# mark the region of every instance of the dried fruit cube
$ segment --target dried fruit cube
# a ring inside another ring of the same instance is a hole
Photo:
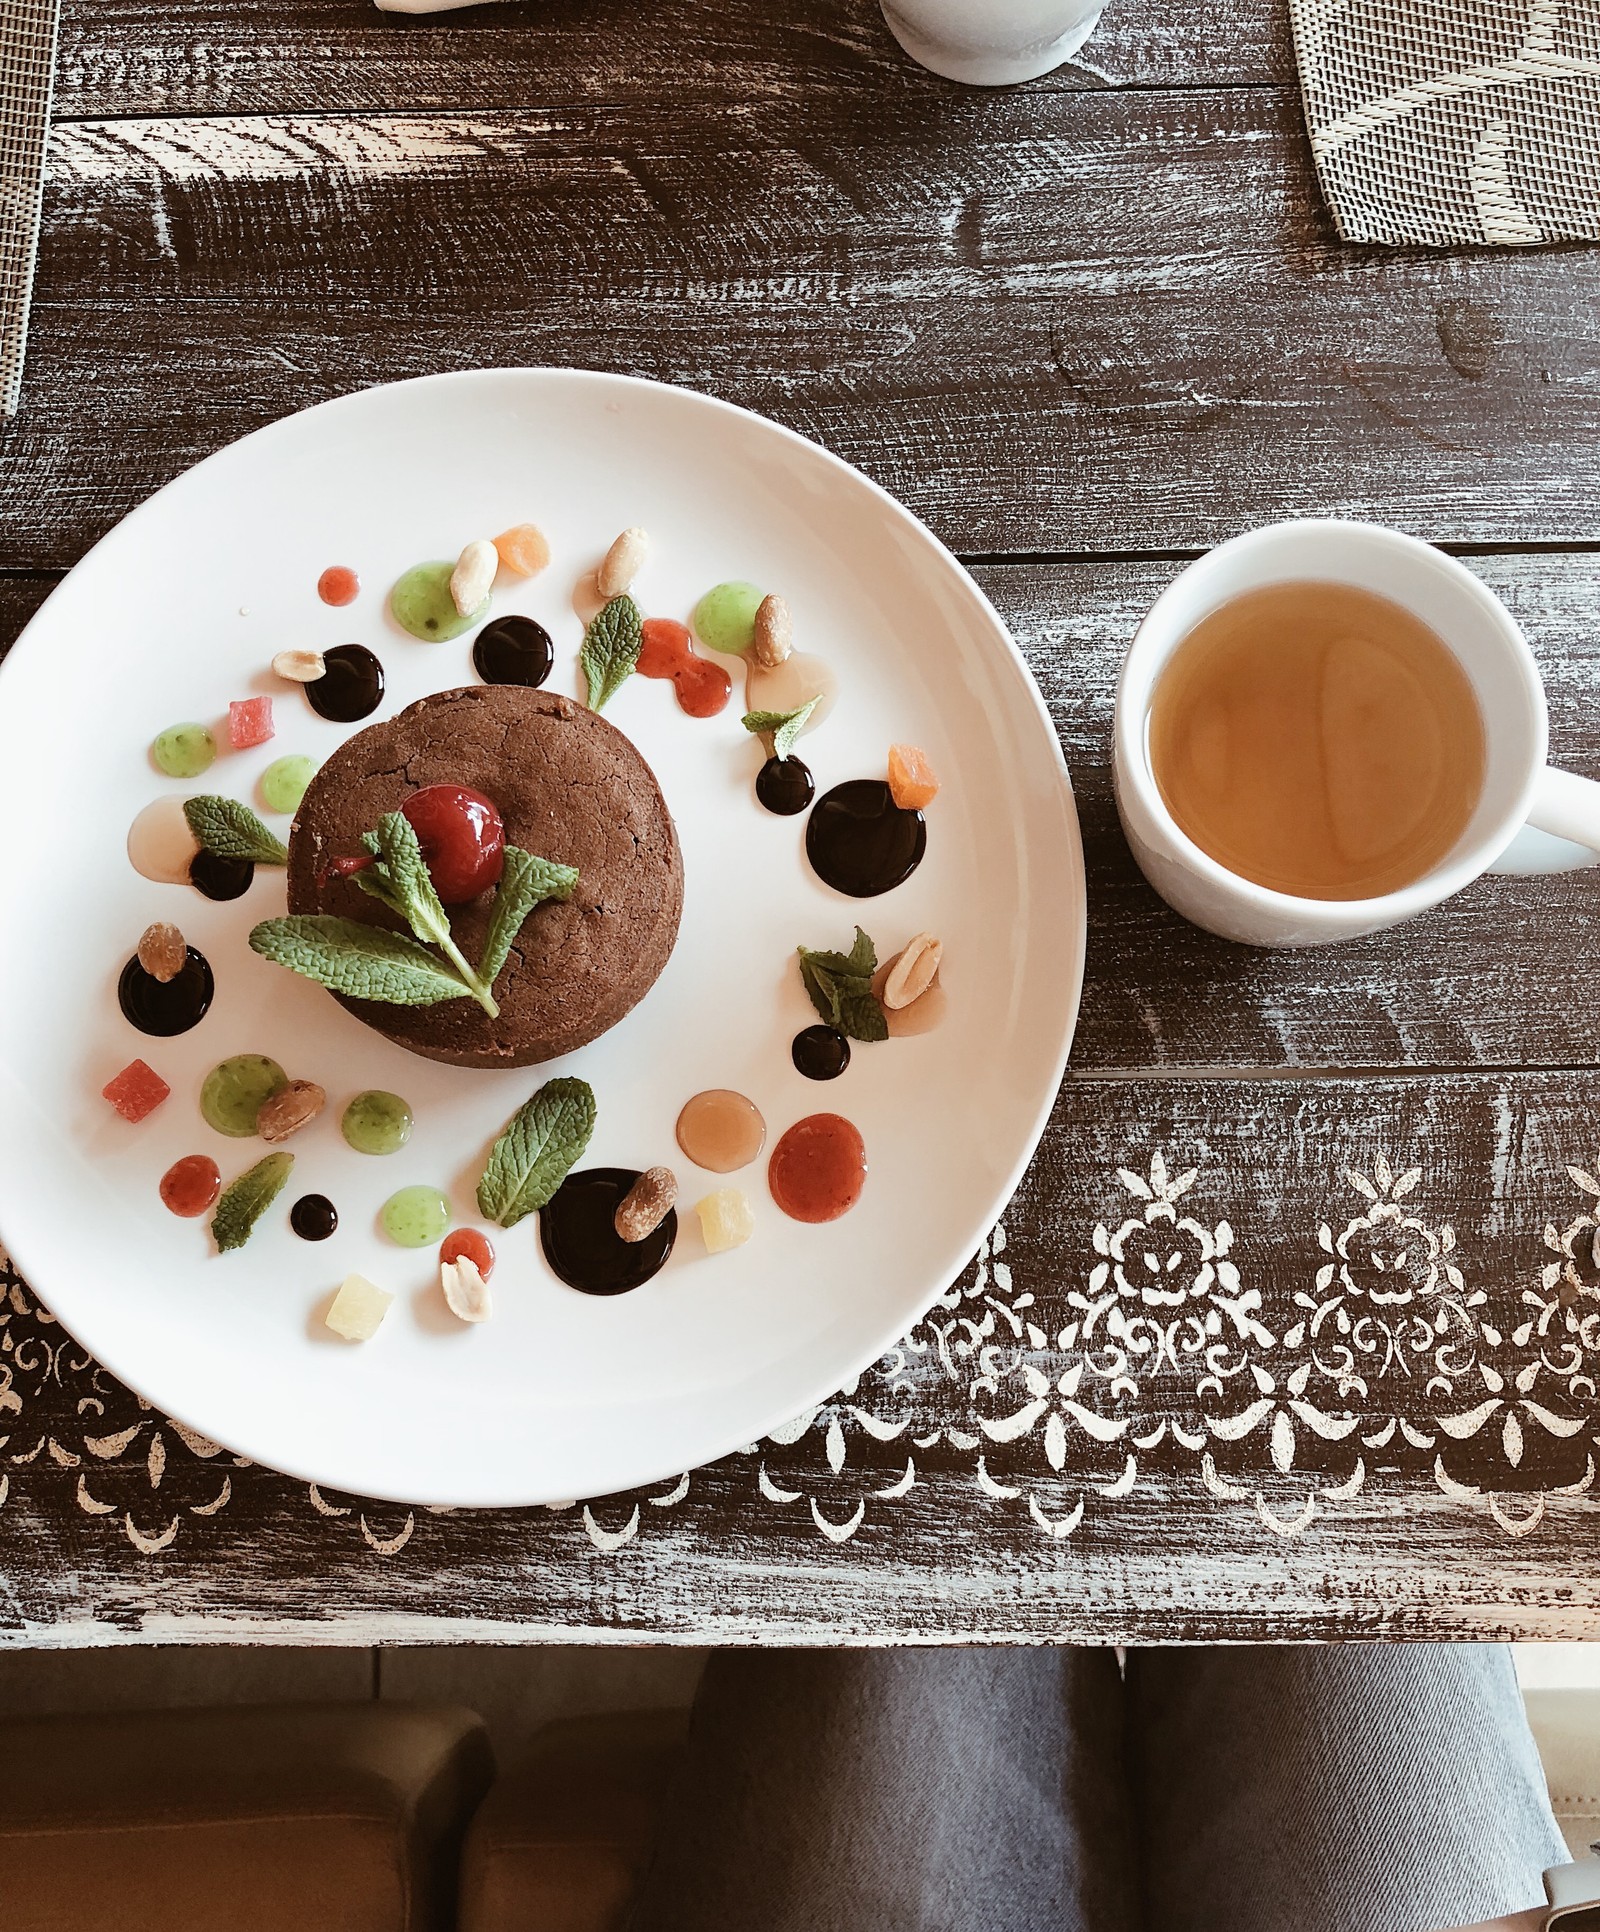
[[[716,1191],[702,1199],[696,1207],[707,1252],[715,1254],[743,1245],[754,1231],[754,1216],[747,1197],[735,1186]]]
[[[325,1316],[326,1325],[348,1341],[363,1341],[372,1337],[381,1325],[394,1298],[392,1294],[380,1288],[361,1275],[353,1273],[345,1278]]]
[[[275,735],[272,712],[273,702],[269,695],[244,700],[232,701],[229,706],[229,732],[231,745],[236,750],[248,749],[268,741]]]
[[[169,1096],[171,1090],[167,1082],[141,1059],[135,1059],[102,1088],[103,1097],[111,1103],[126,1121],[136,1124],[141,1122]]]
[[[543,570],[549,562],[550,552],[548,543],[541,531],[530,522],[509,529],[493,539],[501,568],[510,574],[520,577],[529,577]]]
[[[888,781],[895,804],[903,809],[922,809],[932,800],[939,790],[939,782],[925,753],[918,747],[905,744],[895,744],[890,747],[888,763]]]

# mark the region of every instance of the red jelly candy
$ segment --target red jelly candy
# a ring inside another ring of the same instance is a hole
[[[796,1220],[814,1224],[837,1219],[854,1206],[861,1194],[868,1166],[862,1136],[852,1122],[834,1113],[821,1113],[801,1119],[780,1138],[770,1157],[768,1175],[770,1192],[780,1209]]]
[[[170,1095],[171,1088],[148,1064],[136,1058],[102,1089],[102,1094],[128,1122],[138,1124],[152,1112]]]
[[[187,1218],[194,1218],[206,1212],[216,1200],[221,1186],[220,1171],[215,1161],[204,1155],[192,1155],[180,1159],[167,1170],[159,1184],[162,1202],[172,1213]]]
[[[487,1281],[492,1273],[495,1260],[494,1248],[488,1238],[477,1229],[463,1228],[450,1232],[440,1247],[440,1263],[451,1263],[465,1257],[473,1262],[482,1278]]]
[[[272,700],[269,695],[245,700],[231,702],[229,706],[229,732],[231,745],[236,750],[248,749],[268,741],[275,736],[272,712]]]
[[[324,570],[319,577],[317,587],[319,597],[327,605],[338,607],[346,606],[353,602],[359,591],[359,580],[355,571],[345,566],[333,566]]]
[[[727,705],[733,687],[728,673],[719,665],[694,653],[690,631],[682,624],[670,619],[653,618],[643,621],[637,670],[646,677],[672,680],[679,705],[687,714],[701,719],[718,714]]]

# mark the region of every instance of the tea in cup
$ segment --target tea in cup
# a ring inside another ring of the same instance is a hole
[[[1135,857],[1157,891],[1189,919],[1226,937],[1268,947],[1319,944],[1387,927],[1441,902],[1490,867],[1526,822],[1600,850],[1600,784],[1548,769],[1545,695],[1532,654],[1510,613],[1465,566],[1418,540],[1372,524],[1311,519],[1268,527],[1223,544],[1183,572],[1157,601],[1136,636],[1119,682],[1112,758],[1119,812]]]

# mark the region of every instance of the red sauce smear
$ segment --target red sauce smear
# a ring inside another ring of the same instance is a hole
[[[477,1229],[463,1228],[451,1232],[441,1245],[440,1260],[442,1264],[453,1263],[464,1256],[473,1262],[483,1280],[487,1281],[492,1273],[495,1260],[494,1249],[489,1239]]]
[[[323,571],[318,579],[317,592],[322,601],[331,606],[340,607],[348,605],[354,601],[360,590],[359,579],[355,571],[345,566],[331,566]]]
[[[161,1199],[168,1209],[180,1217],[193,1218],[206,1212],[216,1200],[220,1191],[220,1174],[217,1164],[208,1156],[192,1155],[180,1159],[167,1170],[159,1183]]]
[[[643,621],[641,649],[636,668],[645,677],[672,680],[679,706],[687,715],[705,719],[721,712],[728,703],[732,688],[731,677],[722,667],[695,653],[688,628],[672,619],[652,618]]]
[[[861,1194],[868,1167],[864,1143],[856,1126],[836,1113],[820,1113],[799,1120],[784,1133],[773,1150],[768,1169],[769,1188],[775,1203],[792,1218],[809,1224],[836,1220],[856,1204]]]

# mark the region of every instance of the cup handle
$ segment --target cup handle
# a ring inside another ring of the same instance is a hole
[[[1495,872],[1522,874],[1562,871],[1600,864],[1600,782],[1547,766],[1536,782],[1526,828],[1519,832],[1492,868]]]

